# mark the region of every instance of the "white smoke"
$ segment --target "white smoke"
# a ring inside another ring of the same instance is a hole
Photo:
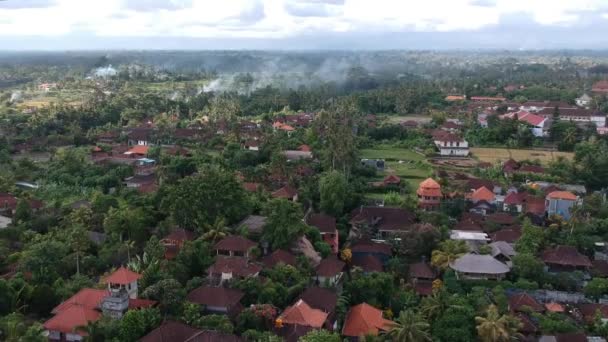
[[[105,78],[114,76],[117,74],[117,70],[110,65],[106,66],[108,67],[102,67],[95,69],[94,74],[96,76]]]
[[[22,92],[20,91],[16,91],[11,94],[11,96],[9,102],[12,103],[19,101],[22,97]]]

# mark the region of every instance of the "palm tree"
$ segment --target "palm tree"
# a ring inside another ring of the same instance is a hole
[[[128,259],[129,264],[131,261],[131,255],[130,253],[131,249],[135,247],[135,241],[131,240],[126,240],[124,243],[127,249]]]
[[[486,317],[475,317],[475,321],[477,322],[477,330],[480,340],[484,342],[506,342],[518,340],[522,335],[517,332],[521,327],[522,323],[514,317],[507,315],[500,315],[496,306],[491,304],[486,311]]]
[[[391,324],[391,328],[388,334],[395,342],[420,342],[431,341],[431,338],[429,334],[430,324],[422,318],[419,314],[415,313],[411,310],[400,311],[400,314],[397,320]]]
[[[456,309],[462,306],[451,303],[451,299],[449,293],[444,290],[438,290],[434,291],[432,295],[424,298],[421,302],[421,312],[427,319],[432,320],[434,319],[450,308]]]
[[[468,248],[466,244],[463,240],[447,240],[439,244],[439,250],[433,250],[431,260],[432,265],[441,269],[446,269],[452,262],[468,252]]]
[[[204,226],[206,232],[202,235],[202,239],[205,241],[217,242],[223,238],[227,235],[228,229],[225,224],[225,220],[223,218],[219,218],[211,225],[208,224]]]

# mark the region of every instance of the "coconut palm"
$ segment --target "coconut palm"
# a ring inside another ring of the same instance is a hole
[[[447,240],[439,244],[439,249],[433,250],[431,260],[432,265],[441,269],[446,269],[450,264],[452,262],[460,257],[469,251],[466,243],[462,240]]]
[[[500,315],[496,306],[491,304],[486,311],[485,317],[474,317],[477,324],[477,330],[480,340],[484,342],[506,342],[518,340],[522,335],[517,332],[521,327],[522,323],[514,317],[509,315]]]
[[[451,303],[451,299],[449,294],[444,290],[438,290],[434,291],[432,295],[424,298],[421,302],[421,312],[426,318],[430,320],[434,319],[450,308],[456,309],[462,306]]]
[[[392,323],[388,336],[392,338],[393,341],[398,342],[420,342],[431,341],[431,338],[429,334],[430,324],[420,315],[410,310],[400,311],[398,319]]]
[[[228,232],[228,228],[226,226],[224,218],[219,218],[212,224],[206,224],[204,228],[205,228],[205,232],[202,236],[203,241],[209,241],[214,243],[220,240],[226,236]]]

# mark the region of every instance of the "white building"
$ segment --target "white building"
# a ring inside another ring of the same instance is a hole
[[[446,134],[435,138],[434,142],[436,146],[439,150],[441,156],[460,156],[465,157],[469,155],[469,149],[468,142],[463,138],[457,135],[453,134]]]
[[[592,100],[592,98],[588,95],[586,94],[584,94],[575,100],[577,105],[577,106],[581,107],[586,108],[591,104]]]

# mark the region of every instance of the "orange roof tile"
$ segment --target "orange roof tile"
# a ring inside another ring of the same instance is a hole
[[[59,313],[44,323],[44,328],[50,331],[58,331],[64,333],[75,333],[81,336],[86,336],[87,332],[78,329],[88,325],[89,322],[94,322],[100,319],[101,315],[99,311],[87,308],[81,305],[74,305]]]
[[[104,289],[98,289],[84,288],[65,301],[60,304],[52,310],[52,314],[56,314],[66,310],[75,305],[79,305],[92,310],[98,308],[104,297],[108,295],[108,291]]]
[[[548,194],[547,197],[548,199],[565,200],[577,201],[577,196],[567,191],[555,191]]]
[[[483,200],[488,202],[492,202],[495,200],[495,196],[493,192],[488,189],[484,186],[479,188],[472,193],[470,197],[472,200],[479,201]]]
[[[343,335],[353,337],[357,337],[370,334],[377,335],[380,330],[386,331],[390,329],[392,322],[383,318],[381,310],[377,309],[366,303],[362,303],[351,308],[346,316],[342,332]]]
[[[433,179],[431,178],[427,178],[427,179],[420,183],[419,187],[422,188],[436,189],[440,189],[441,188],[440,184]]]
[[[125,154],[138,154],[145,155],[148,153],[149,147],[149,146],[140,145],[136,145],[124,153]]]
[[[311,308],[307,303],[300,299],[294,305],[287,307],[279,317],[283,324],[289,324],[307,326],[315,328],[321,328],[327,318],[328,314],[320,310]]]
[[[545,308],[550,312],[565,312],[565,310],[564,306],[558,303],[552,302],[550,303],[545,303]]]
[[[105,278],[105,282],[114,284],[125,285],[132,283],[136,281],[142,277],[142,275],[129,270],[121,266],[120,268],[107,277]]]
[[[437,197],[441,197],[442,196],[441,189],[440,185],[434,180],[431,178],[429,178],[422,182],[421,182],[417,191],[417,194],[421,196]]]

